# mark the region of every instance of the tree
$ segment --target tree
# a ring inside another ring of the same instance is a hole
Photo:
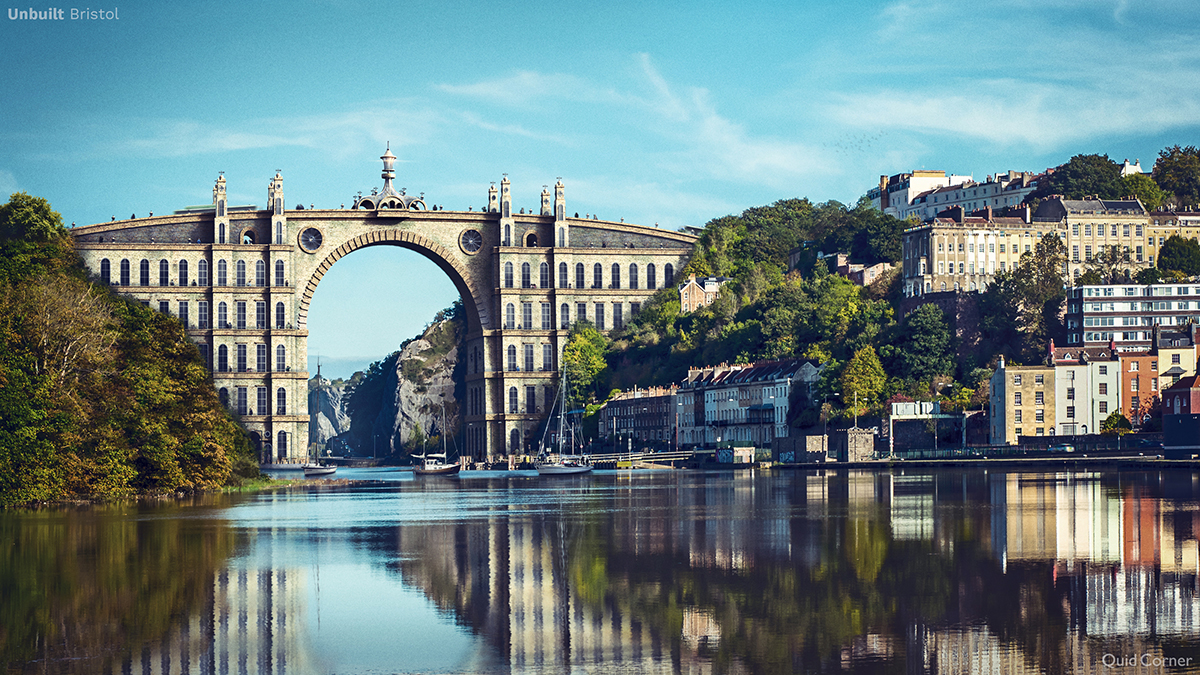
[[[1200,244],[1196,240],[1173,234],[1166,241],[1159,251],[1159,257],[1157,261],[1158,269],[1166,271],[1177,271],[1189,276],[1200,275]]]
[[[1159,151],[1159,157],[1152,172],[1153,179],[1162,190],[1173,195],[1177,206],[1192,206],[1200,204],[1200,148],[1193,146],[1182,147],[1177,145]]]
[[[1149,176],[1139,173],[1134,173],[1124,177],[1125,194],[1137,197],[1148,211],[1155,211],[1169,199],[1170,195],[1161,189],[1157,183]]]
[[[1102,424],[1101,433],[1108,435],[1122,435],[1132,432],[1132,427],[1128,419],[1119,411],[1115,411],[1106,418]]]
[[[901,324],[898,339],[894,345],[883,345],[879,351],[890,360],[889,373],[908,380],[925,380],[937,375],[948,375],[954,373],[954,363],[952,347],[952,336],[943,311],[933,304],[925,304],[908,314]]]
[[[1082,199],[1096,194],[1100,199],[1118,199],[1124,196],[1125,186],[1121,176],[1121,167],[1105,155],[1075,155],[1066,163],[1055,168],[1053,172],[1046,177],[1032,196],[1043,197],[1054,194],[1061,194],[1067,199]]]
[[[589,321],[577,321],[572,327],[562,357],[562,368],[568,389],[567,396],[569,406],[577,409],[597,397],[597,387],[603,386],[603,374],[607,367],[605,356],[608,346],[605,338]]]
[[[1115,245],[1107,246],[1101,245],[1097,253],[1090,259],[1085,262],[1085,272],[1088,276],[1086,282],[1081,278],[1081,283],[1090,283],[1111,284],[1124,282],[1130,279],[1133,265],[1128,251]],[[1096,282],[1091,281],[1098,278]]]
[[[842,373],[841,380],[843,403],[852,406],[857,398],[857,408],[869,408],[877,404],[888,379],[873,347],[865,346],[857,351],[847,364]]]

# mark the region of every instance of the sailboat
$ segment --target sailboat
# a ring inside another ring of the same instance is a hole
[[[566,400],[566,375],[564,371],[562,381],[560,385],[560,394],[555,404],[559,407],[558,432],[558,445],[557,452],[539,457],[535,464],[536,469],[540,475],[575,475],[591,472],[593,467],[587,457],[564,453],[564,440],[566,436],[565,414]],[[572,447],[574,441],[572,432]]]
[[[441,433],[443,446],[443,453],[429,453],[413,456],[421,460],[419,464],[414,464],[414,475],[457,475],[462,467],[459,463],[449,463],[447,459],[445,421],[445,407],[443,402],[443,428]]]

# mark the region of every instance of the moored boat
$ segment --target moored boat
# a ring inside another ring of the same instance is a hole
[[[461,467],[459,463],[447,463],[445,453],[440,453],[421,456],[415,456],[422,461],[412,467],[415,475],[455,475],[460,471]]]
[[[305,477],[312,477],[333,475],[336,472],[337,466],[318,463],[308,463],[303,465],[303,469]]]
[[[593,470],[593,466],[589,463],[585,457],[573,456],[558,456],[560,457],[547,458],[543,461],[535,462],[535,467],[540,475],[570,475],[587,473]]]

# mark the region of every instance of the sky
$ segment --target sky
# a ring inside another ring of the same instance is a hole
[[[132,2],[102,7],[115,18],[72,18],[72,7],[44,3],[35,9],[62,8],[63,20],[9,19],[28,5],[9,3],[0,32],[0,196],[20,191],[47,198],[67,222],[81,225],[210,203],[213,181],[224,170],[231,203],[265,205],[267,182],[280,169],[288,204],[334,208],[381,184],[379,157],[389,142],[397,161],[397,185],[451,211],[483,206],[489,184],[509,174],[516,207],[537,207],[541,188],[563,178],[568,211],[661,227],[701,226],[711,219],[793,197],[853,203],[885,175],[925,168],[984,178],[1004,170],[1041,171],[1079,154],[1102,153],[1117,161],[1139,159],[1148,171],[1162,148],[1200,142],[1200,7],[1191,0],[1070,0],[769,2],[709,0],[686,2],[355,2]],[[309,353],[321,356],[325,376],[346,376],[391,352],[458,296],[448,278],[422,256],[396,248],[353,252],[325,275],[311,305]],[[398,303],[380,311],[380,294]]]

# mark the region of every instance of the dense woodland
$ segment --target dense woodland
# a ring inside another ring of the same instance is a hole
[[[242,426],[218,402],[206,364],[178,321],[90,282],[59,214],[44,200],[18,192],[0,210],[0,505],[84,498],[113,498],[138,494],[210,489],[260,475],[257,463]]]

